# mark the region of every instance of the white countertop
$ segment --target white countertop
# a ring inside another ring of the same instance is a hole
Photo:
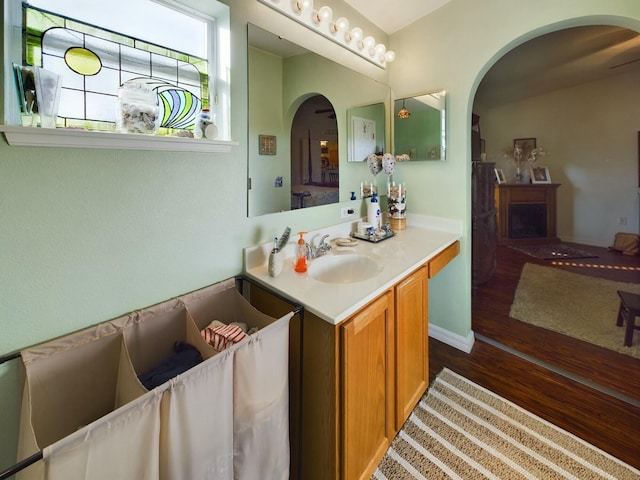
[[[245,262],[245,274],[258,283],[303,305],[305,309],[332,324],[338,324],[403,278],[412,271],[432,258],[461,237],[461,222],[431,217],[410,215],[407,220],[407,229],[395,231],[393,237],[377,243],[360,240],[355,247],[338,247],[332,240],[349,236],[350,232],[355,230],[353,222],[336,225],[305,234],[305,240],[309,243],[313,241],[317,242],[322,235],[328,234],[332,249],[327,255],[332,255],[349,252],[367,255],[377,259],[382,268],[378,274],[354,283],[326,283],[313,279],[308,272],[298,274],[293,268],[298,237],[293,229],[288,245],[284,250],[285,261],[282,273],[275,278],[268,275],[268,258],[273,242],[244,248]]]

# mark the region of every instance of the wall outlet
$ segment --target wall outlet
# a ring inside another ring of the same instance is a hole
[[[347,218],[352,217],[356,215],[356,212],[354,207],[342,207],[341,210],[341,218]]]
[[[619,219],[619,225],[627,225],[627,217],[625,216],[620,216]]]

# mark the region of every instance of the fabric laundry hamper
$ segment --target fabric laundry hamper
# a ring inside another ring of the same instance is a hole
[[[289,439],[289,387],[288,376],[289,322],[294,313],[289,313],[277,321],[251,306],[237,290],[230,288],[213,295],[208,292],[198,292],[184,300],[188,311],[200,330],[214,320],[219,320],[225,323],[239,322],[246,323],[249,328],[258,327],[258,331],[247,340],[234,345],[231,349],[234,353],[234,412],[233,416],[234,460],[235,480],[267,479],[272,480],[288,479],[290,454]]]
[[[226,281],[23,351],[22,355],[26,376],[23,400],[18,454],[21,459],[42,450],[43,460],[18,473],[17,480],[49,480],[85,478],[92,480],[168,480],[196,479],[201,480],[284,479],[289,477],[288,410],[288,327],[293,311],[277,320],[254,309],[236,289],[234,278]],[[148,391],[137,377],[169,356],[175,341],[184,341],[196,347],[203,358],[203,362]],[[220,353],[204,341],[200,332],[213,318],[226,323],[241,321],[260,330]]]
[[[184,341],[197,348],[204,361],[159,387],[163,390],[160,414],[161,431],[158,439],[160,451],[159,480],[167,480],[187,478],[233,480],[233,352],[218,352],[205,342],[187,310],[183,298],[179,297],[145,309],[135,313],[132,327],[123,330],[124,345],[129,362],[137,376],[149,371],[171,355],[176,341]],[[218,289],[225,287],[235,290],[233,282],[211,288],[211,295],[216,295]]]
[[[123,327],[132,321],[131,315],[31,348],[21,353],[26,373],[21,417],[18,456],[24,458],[42,449],[44,460],[19,473],[16,479],[69,478],[67,468],[74,468],[76,472],[94,472],[92,478],[149,479],[158,478],[160,415],[160,398],[155,394],[140,402],[133,401],[148,393],[132,378],[127,379],[123,373],[134,374],[127,361],[121,332]],[[127,472],[120,471],[123,462],[115,461],[113,456],[128,456],[132,448],[140,445],[150,446],[136,456]],[[118,409],[125,402],[128,408]]]

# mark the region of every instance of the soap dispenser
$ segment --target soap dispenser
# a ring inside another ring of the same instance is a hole
[[[368,204],[367,215],[367,220],[373,227],[376,231],[380,229],[381,223],[381,213],[377,196],[377,193],[373,193],[371,197],[370,203]]]
[[[296,261],[294,270],[297,272],[302,273],[307,271],[307,246],[303,236],[305,232],[299,232],[300,237],[299,237],[297,249]]]

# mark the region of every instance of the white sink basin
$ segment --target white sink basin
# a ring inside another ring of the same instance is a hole
[[[351,253],[344,254],[330,254],[314,259],[310,264],[308,270],[308,275],[318,281],[326,283],[352,283],[364,281],[376,275],[382,271],[382,266],[373,258],[366,255]]]

